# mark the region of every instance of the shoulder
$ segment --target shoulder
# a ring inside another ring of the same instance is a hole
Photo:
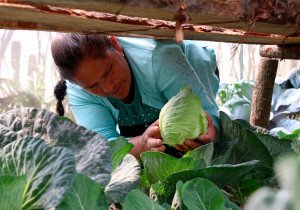
[[[200,58],[208,58],[215,59],[215,52],[213,48],[208,46],[204,42],[192,40],[186,40],[182,42],[182,48],[185,54],[191,56],[189,55],[200,56]]]
[[[79,86],[75,84],[68,81],[67,82],[67,92],[68,100],[70,105],[79,105],[93,103],[101,104],[105,105],[107,103],[104,101],[108,99],[106,99],[92,94],[85,90]]]
[[[148,38],[133,38],[117,37],[117,39],[119,43],[122,47],[123,49],[126,48],[144,49],[145,50],[152,50],[156,47],[157,43],[157,40]]]

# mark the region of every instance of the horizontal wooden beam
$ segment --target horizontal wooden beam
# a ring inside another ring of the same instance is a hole
[[[0,1],[0,28],[9,29],[21,29],[72,32],[105,33],[123,36],[137,36],[173,39],[175,31],[175,22],[173,19],[178,7],[177,1],[160,1],[131,0],[122,8],[123,4],[118,0],[87,0],[83,1],[79,0],[34,0],[12,1],[6,0],[7,4]],[[188,23],[183,25],[186,40],[190,39],[214,41],[244,43],[269,44],[293,44],[300,43],[300,36],[296,33],[298,29],[298,24],[274,24],[263,22],[258,22],[253,25],[250,30],[249,25],[245,24],[245,21],[237,18],[242,12],[240,0],[232,0],[239,6],[235,6],[225,3],[229,1],[195,1],[191,0],[189,3],[188,14],[192,18]],[[222,7],[226,10],[216,15],[216,9]],[[206,11],[202,10],[206,7]],[[231,15],[227,14],[231,11]]]
[[[299,44],[297,45],[278,45],[272,46],[274,45],[262,46],[260,47],[259,52],[260,56],[265,57],[271,58],[286,59],[300,59],[300,46]]]

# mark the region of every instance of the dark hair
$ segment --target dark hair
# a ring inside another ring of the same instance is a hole
[[[107,49],[112,48],[116,48],[113,42],[111,42],[109,37],[105,35],[95,34],[74,34],[66,33],[60,35],[51,42],[51,48],[52,56],[57,67],[57,69],[61,77],[61,79],[56,85],[54,89],[54,94],[57,100],[56,111],[58,115],[63,116],[64,114],[64,110],[62,102],[66,94],[66,90],[67,88],[66,84],[65,79],[73,83],[72,76],[80,64],[86,57],[97,58],[105,57]]]

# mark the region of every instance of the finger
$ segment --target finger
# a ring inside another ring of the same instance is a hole
[[[159,120],[158,119],[149,126],[159,126]]]
[[[154,138],[161,139],[160,127],[159,129],[159,127],[154,125],[153,127],[152,125],[148,127],[147,131],[147,135],[150,137]]]
[[[182,146],[184,147],[186,151],[187,151],[194,149],[189,146],[190,145],[185,144],[185,141]]]
[[[175,148],[180,151],[185,152],[186,152],[186,149],[181,145],[177,145],[179,144],[175,145]]]
[[[160,139],[153,138],[149,138],[147,142],[147,146],[148,148],[152,148],[159,147],[163,145],[163,141]]]
[[[208,143],[213,140],[217,140],[218,134],[217,128],[212,124],[208,129],[207,133],[203,135],[201,135],[198,137],[199,141],[200,141],[205,144]]]
[[[191,148],[187,145],[184,144],[184,142],[181,146],[183,147],[185,152],[191,150]]]
[[[200,135],[198,139],[199,139],[199,141],[203,143],[204,144],[205,144],[211,141],[210,135],[208,132],[207,134],[201,135]]]
[[[189,147],[194,149],[202,145],[202,143],[200,141],[196,140],[186,140],[184,143],[185,145]]]
[[[164,152],[165,148],[165,147],[166,146],[162,145],[158,147],[153,147],[149,150],[159,152]]]

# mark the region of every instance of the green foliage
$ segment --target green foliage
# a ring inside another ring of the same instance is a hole
[[[0,176],[7,175],[16,176],[27,175],[26,185],[22,199],[22,209],[41,208],[50,208],[59,204],[63,198],[64,195],[72,184],[75,173],[75,159],[72,153],[68,149],[60,147],[48,147],[44,141],[40,139],[31,137],[23,137],[3,147],[0,153],[0,164],[1,168],[0,172]]]
[[[18,210],[22,208],[22,195],[25,189],[26,183],[26,176],[10,176],[6,175],[8,176],[0,176],[0,209],[6,210]]]
[[[3,192],[9,192],[10,187],[14,193],[18,188],[21,198],[16,196],[15,206],[21,206],[25,209],[38,208],[75,209],[107,209],[110,204],[120,205],[124,209],[172,209],[186,210],[191,209],[238,209],[254,191],[262,186],[280,187],[274,177],[272,166],[285,155],[293,152],[291,147],[293,140],[279,139],[250,126],[248,122],[241,120],[233,120],[223,112],[219,113],[222,124],[220,138],[218,142],[205,145],[187,153],[181,158],[176,158],[166,154],[157,152],[145,152],[141,154],[141,162],[143,166],[143,171],[141,176],[140,163],[129,153],[132,147],[123,137],[109,143],[101,136],[54,114],[45,110],[33,109],[23,109],[13,111],[0,115],[0,183],[4,182],[0,191],[0,201],[4,201],[0,206],[10,206],[15,204],[7,203],[5,199],[9,194]],[[26,176],[25,183],[10,177],[7,182],[5,176]],[[280,170],[291,171],[293,175],[295,170],[290,168]],[[140,181],[143,192],[137,189]],[[288,186],[297,185],[297,181],[288,184]],[[293,180],[293,177],[285,177],[284,180]],[[115,168],[111,174],[112,163]],[[299,205],[292,203],[288,200],[289,205]],[[266,199],[274,197],[267,195]],[[149,197],[144,193],[150,192]],[[278,183],[288,183],[282,181]]]
[[[222,84],[219,89],[218,94],[219,100],[220,98],[221,104],[219,105],[223,105],[225,104],[229,101],[237,96],[240,98],[244,98],[249,101],[251,101],[253,88],[254,85],[253,82],[250,82],[244,81],[243,80],[233,84]]]
[[[20,203],[16,200],[15,205],[22,205],[22,209],[39,209],[43,208],[48,209],[59,206],[59,209],[98,209],[100,208],[107,209],[108,202],[122,202],[128,192],[137,186],[140,173],[140,166],[136,159],[127,153],[131,150],[131,145],[123,142],[114,144],[115,145],[125,145],[125,149],[119,156],[124,157],[118,164],[113,174],[111,174],[112,161],[107,139],[96,133],[76,124],[68,119],[60,117],[46,110],[30,108],[23,108],[9,111],[0,115],[0,177],[25,175],[27,178],[25,183],[24,191],[20,189],[21,197]],[[3,184],[0,193],[0,200],[6,199],[0,206],[11,206],[9,198],[6,201],[7,194],[1,192],[13,190],[14,184],[18,185],[18,179],[12,183]],[[112,148],[113,152],[118,149]],[[74,177],[77,178],[73,184]]]
[[[134,189],[136,190],[133,190],[127,195],[123,204],[123,210],[147,210],[152,209],[159,210],[163,210],[165,209],[156,202],[152,200],[145,194],[139,190],[138,189]]]
[[[33,136],[41,138],[49,145],[63,147],[69,149],[74,154],[76,162],[76,168],[77,172],[84,174],[97,182],[103,186],[107,185],[111,177],[111,166],[112,168],[111,152],[109,148],[107,139],[95,132],[78,125],[70,120],[67,120],[47,110],[34,108],[22,108],[8,111],[0,115],[0,124],[2,124],[3,131],[0,126],[0,136],[2,136],[2,132],[6,133],[6,135],[10,134],[11,141],[15,140],[19,137]],[[12,130],[9,133],[8,130]]]
[[[212,156],[213,156],[214,146],[212,142],[209,143],[204,145],[203,145],[193,150],[188,151],[183,157],[186,158],[186,157],[190,157],[196,160],[204,161],[205,165],[208,166],[211,164]]]
[[[195,160],[192,158],[182,158],[178,159],[174,157],[164,153],[152,152],[145,152],[141,154],[141,158],[149,181],[152,184],[161,181],[165,181],[168,176],[174,173],[190,169],[196,169],[204,167],[204,162],[203,160],[199,161]]]
[[[127,142],[129,141],[123,137],[118,137],[118,138],[109,142],[109,144],[112,154],[112,170],[114,171],[116,168],[121,162],[126,155],[130,153],[131,149],[133,148],[133,144]]]
[[[85,176],[78,174],[76,174],[74,183],[73,184],[68,192],[65,196],[64,199],[60,205],[56,207],[56,210],[75,210],[81,208],[79,209],[86,210],[107,210],[108,206],[104,192],[104,189],[94,181]]]
[[[187,181],[182,187],[182,200],[184,205],[187,206],[187,209],[212,210],[225,210],[227,209],[224,204],[224,199],[222,194],[219,188],[211,182],[209,180],[200,178],[197,178],[190,181]]]

